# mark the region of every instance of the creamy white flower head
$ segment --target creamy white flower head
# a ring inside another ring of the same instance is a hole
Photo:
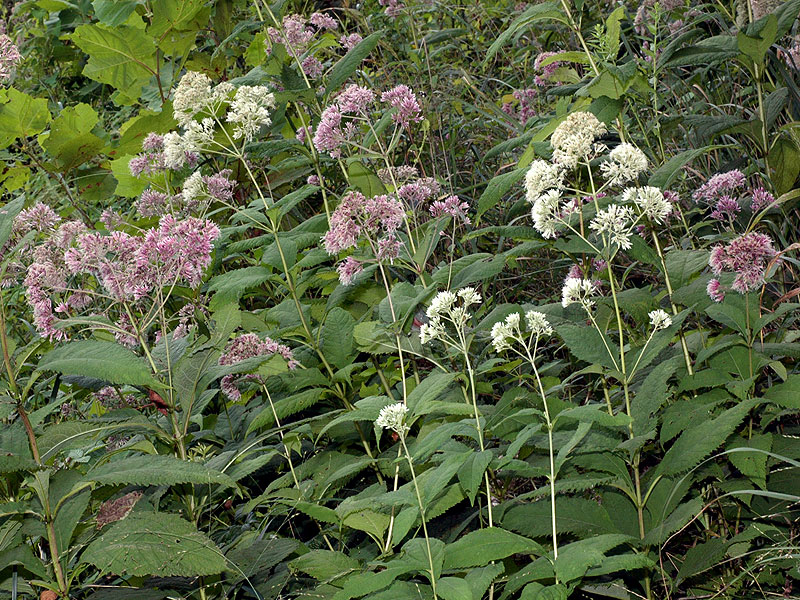
[[[212,91],[212,101],[214,104],[218,104],[222,102],[228,101],[230,94],[236,90],[235,86],[229,82],[221,82],[214,87]]]
[[[643,214],[654,223],[663,224],[671,212],[673,208],[671,204],[664,196],[660,189],[652,186],[647,186],[640,188],[630,188],[623,193],[623,199],[633,200]]]
[[[499,353],[511,348],[510,340],[521,336],[519,325],[520,323],[520,313],[512,313],[507,316],[505,320],[494,324],[491,331],[492,345],[495,351]]]
[[[526,174],[525,182],[526,192],[526,197],[529,202],[534,203],[541,194],[546,191],[552,189],[560,190],[563,186],[563,172],[558,165],[539,159],[532,163]]]
[[[601,171],[608,181],[613,185],[620,185],[626,183],[635,179],[648,168],[648,161],[645,154],[635,146],[629,143],[622,143],[617,146],[609,153],[608,160],[601,164]]]
[[[427,316],[432,319],[437,317],[444,313],[449,312],[456,300],[456,296],[452,291],[447,290],[438,293],[433,299],[426,312]]]
[[[531,310],[525,314],[525,318],[528,329],[530,330],[532,334],[538,337],[543,336],[552,336],[553,330],[545,314],[540,312]]]
[[[617,204],[611,204],[606,209],[599,211],[590,224],[590,228],[597,232],[599,235],[606,234],[610,242],[616,244],[623,249],[630,249],[631,245],[630,237],[634,214],[630,207]]]
[[[531,211],[531,215],[534,222],[534,228],[545,238],[554,238],[556,235],[561,225],[560,212],[560,196],[559,191],[555,189],[551,189],[537,198],[534,203]]]
[[[551,136],[551,145],[554,151],[553,161],[567,168],[574,168],[582,160],[592,153],[595,139],[606,132],[606,126],[591,113],[581,111],[570,114],[556,129]]]
[[[570,277],[565,280],[562,290],[562,306],[565,308],[574,303],[579,303],[587,309],[595,304],[591,297],[594,293],[595,287],[591,281],[587,279],[575,278]]]
[[[201,152],[204,148],[210,144],[213,139],[215,124],[214,119],[207,117],[200,122],[192,120],[186,127],[182,139],[183,149],[188,152]]]
[[[656,331],[670,327],[672,323],[671,317],[664,311],[660,309],[658,309],[648,313],[650,323]]]
[[[468,306],[474,304],[479,304],[482,300],[481,295],[475,291],[475,289],[471,287],[466,287],[458,290],[458,296],[463,300],[464,306]]]
[[[243,138],[249,142],[260,128],[271,124],[270,112],[275,108],[275,98],[267,86],[242,86],[237,89],[226,117],[227,122],[235,123],[234,134],[235,139]]]
[[[188,71],[181,79],[175,90],[173,101],[173,112],[175,118],[181,126],[185,127],[197,113],[208,107],[212,99],[211,80],[204,74],[198,72]]]
[[[408,412],[407,406],[401,403],[396,403],[388,405],[381,409],[376,423],[379,427],[393,431],[399,435],[404,436],[410,429],[404,422],[405,417]]]
[[[182,188],[181,195],[184,203],[189,204],[204,195],[204,182],[200,171],[195,171],[185,180]]]
[[[421,325],[419,333],[420,341],[422,344],[426,344],[431,341],[437,339],[444,331],[443,326],[438,319],[434,322]]]
[[[172,169],[179,169],[185,164],[186,159],[183,141],[179,133],[173,131],[168,133],[164,136],[163,149],[164,163],[167,168]]]

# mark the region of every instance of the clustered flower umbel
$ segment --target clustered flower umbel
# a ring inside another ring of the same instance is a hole
[[[391,261],[398,257],[402,244],[394,234],[402,223],[405,214],[402,203],[392,195],[381,195],[368,198],[358,191],[351,191],[345,195],[331,216],[329,230],[323,237],[323,244],[328,254],[333,255],[356,246],[362,236],[368,239],[377,259],[382,261],[387,260]],[[352,257],[348,257],[338,268],[341,283],[346,286],[351,283],[354,276],[363,270],[362,263]]]
[[[373,108],[377,97],[373,91],[365,87],[351,84],[334,99],[333,103],[324,109],[313,137],[313,143],[318,152],[326,152],[335,158],[340,157],[343,149],[350,142],[359,141],[362,136],[358,123],[368,118]],[[380,100],[396,110],[391,118],[403,128],[408,128],[412,122],[422,121],[421,107],[414,92],[407,85],[399,85],[381,94]],[[342,121],[346,117],[350,119],[343,125]]]
[[[521,313],[510,313],[505,320],[494,324],[491,331],[492,344],[495,351],[499,353],[512,348],[512,342],[519,342],[527,347],[520,325],[521,321]],[[538,340],[538,338],[553,335],[553,330],[545,314],[538,311],[530,310],[525,313],[525,322],[530,335]]]
[[[769,262],[777,253],[769,236],[756,232],[751,232],[734,239],[726,246],[718,245],[712,248],[709,260],[709,264],[713,272],[717,277],[730,273],[735,275],[731,288],[741,294],[758,289],[764,282],[765,272]],[[724,298],[724,292],[719,279],[710,279],[707,289],[709,295],[715,302],[721,302]]]
[[[394,432],[400,436],[405,436],[411,428],[405,424],[405,417],[408,412],[407,406],[402,403],[393,403],[382,408],[376,421],[377,426]]]
[[[35,326],[41,335],[52,340],[67,339],[66,331],[57,327],[61,314],[65,317],[73,316],[93,305],[100,310],[108,310],[103,304],[136,303],[150,299],[157,289],[179,285],[196,288],[200,285],[203,273],[210,263],[213,243],[220,233],[218,227],[210,221],[193,218],[187,218],[179,221],[169,214],[162,217],[158,227],[136,236],[120,231],[114,231],[106,235],[91,231],[80,221],[67,221],[54,228],[58,221],[46,208],[36,206],[18,215],[18,227],[25,229],[33,224],[47,228],[47,238],[32,251],[33,260],[25,276],[26,297],[33,310]],[[132,333],[132,326],[127,314],[122,310],[116,327]],[[123,340],[129,344],[135,337],[128,335]]]
[[[597,293],[597,288],[592,281],[588,279],[568,277],[564,282],[562,290],[562,306],[565,308],[574,303],[579,303],[585,310],[589,311],[594,304],[593,296]]]
[[[261,356],[265,357],[277,354],[286,360],[289,369],[295,369],[299,364],[294,358],[290,348],[267,337],[262,340],[254,333],[248,333],[239,336],[229,343],[225,351],[219,359],[219,365],[234,365],[244,360]],[[242,397],[238,384],[245,380],[253,380],[263,384],[263,378],[256,374],[239,375],[235,374],[228,374],[221,379],[220,388],[229,399],[236,401]]]
[[[711,218],[720,221],[733,221],[740,212],[745,204],[745,199],[749,194],[750,200],[750,212],[756,213],[772,206],[776,201],[773,195],[760,186],[747,190],[747,179],[741,171],[735,169],[723,173],[719,173],[711,177],[693,193],[693,199],[698,203],[703,203],[712,208]]]
[[[471,319],[471,314],[467,311],[470,306],[481,303],[482,299],[480,294],[472,287],[465,287],[456,292],[446,291],[439,292],[433,299],[426,312],[429,322],[421,325],[419,333],[421,343],[426,344],[434,340],[439,340],[452,346],[460,347],[462,343],[456,342],[448,333],[448,322],[454,327],[457,335],[461,336],[464,330]]]
[[[213,144],[216,125],[224,121],[233,125],[233,139],[250,142],[260,129],[271,124],[271,113],[276,106],[274,95],[267,86],[236,86],[226,81],[213,86],[211,80],[203,73],[189,71],[181,79],[173,94],[173,114],[184,133],[172,131],[162,137],[152,133],[143,144],[144,153],[131,160],[130,169],[134,176],[155,174],[167,170],[179,170],[186,165],[193,166],[197,163],[199,153]]]
[[[658,309],[649,312],[648,315],[650,322],[655,331],[666,329],[670,327],[672,323],[671,317],[662,309]]]
[[[532,205],[531,215],[536,229],[544,238],[555,238],[568,223],[568,216],[581,210],[578,200],[563,202],[561,197],[566,173],[580,162],[588,160],[592,154],[604,150],[604,146],[595,143],[596,137],[606,132],[605,126],[591,113],[579,112],[568,116],[554,132],[551,138],[551,144],[554,150],[552,163],[541,159],[533,161],[526,174],[525,182],[527,199]],[[607,181],[607,185],[621,185],[635,180],[648,168],[648,161],[643,152],[631,144],[622,143],[612,150],[600,168]],[[637,219],[631,207],[613,203],[603,210],[599,211],[590,226],[592,230],[624,249],[630,248],[630,237]],[[640,214],[657,224],[663,223],[672,211],[672,205],[656,187],[626,188],[621,197],[623,203],[636,205]]]

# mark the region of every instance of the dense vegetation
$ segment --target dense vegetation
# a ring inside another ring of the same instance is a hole
[[[800,1],[543,2],[420,0],[309,1],[277,0],[26,0],[5,9],[0,46],[0,145],[2,149],[0,228],[0,598],[102,600],[221,599],[525,600],[797,597],[800,482],[799,264],[800,150]]]

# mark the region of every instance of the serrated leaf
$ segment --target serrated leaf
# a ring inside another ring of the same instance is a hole
[[[329,363],[338,368],[342,368],[349,364],[352,357],[353,345],[353,332],[355,324],[355,320],[350,313],[338,306],[329,311],[322,326],[321,341],[322,351]]]
[[[332,581],[358,569],[360,565],[358,560],[340,552],[325,550],[311,550],[311,551],[290,562],[289,567],[294,571],[305,573],[320,581]]]
[[[487,565],[491,562],[519,553],[544,555],[546,553],[542,547],[534,541],[497,527],[491,527],[469,533],[458,540],[445,547],[443,569],[460,569]],[[479,548],[480,552],[475,551]]]
[[[226,568],[225,558],[213,542],[190,523],[173,514],[163,513],[134,513],[115,524],[86,548],[81,557],[82,562],[94,565],[103,573],[137,576],[208,576],[220,573]]]
[[[47,100],[40,98],[34,98],[11,87],[7,92],[7,101],[0,106],[0,147],[5,147],[18,138],[24,139],[38,134],[42,132],[51,119],[50,113],[47,107]]]
[[[219,484],[235,489],[236,484],[229,476],[209,468],[201,463],[181,460],[170,456],[162,455],[144,455],[128,457],[119,460],[107,462],[87,473],[86,480],[91,481],[104,485],[176,485],[186,483],[191,483],[204,485]]]
[[[67,375],[80,375],[99,379],[116,384],[126,384],[162,388],[163,384],[156,380],[145,360],[135,354],[130,350],[116,343],[89,340],[66,343],[44,354],[39,362],[38,369],[54,371]]]
[[[143,87],[156,72],[152,66],[156,50],[153,38],[140,29],[127,25],[110,27],[101,23],[78,26],[71,36],[72,41],[82,50],[89,55],[89,60],[83,70],[84,76],[99,82],[108,84],[118,90],[122,104],[131,104],[139,98]]]

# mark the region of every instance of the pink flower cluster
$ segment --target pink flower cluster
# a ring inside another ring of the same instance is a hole
[[[142,148],[143,152],[133,158],[129,162],[129,170],[134,177],[147,176],[151,176],[168,170],[164,154],[164,137],[158,134],[150,132],[143,141]],[[199,160],[199,156],[192,152],[185,152],[185,161],[190,167],[194,167]]]
[[[461,202],[457,195],[451,195],[441,201],[434,201],[431,205],[429,211],[434,218],[447,215],[460,220],[468,226],[471,222],[467,214],[469,207],[468,202]]]
[[[392,260],[398,257],[402,244],[395,236],[396,231],[402,223],[405,215],[402,203],[395,197],[388,195],[381,195],[367,198],[359,192],[351,191],[343,197],[330,219],[330,229],[323,237],[323,243],[327,252],[332,255],[356,246],[362,235],[367,238],[378,260]],[[339,267],[340,281],[346,286],[361,269],[361,263],[352,258]]]
[[[553,52],[541,52],[534,61],[534,70],[538,73],[533,80],[536,86],[545,86],[549,83],[560,83],[551,79],[555,73],[564,63],[561,61],[554,61],[542,66],[542,64],[545,60],[558,54]]]
[[[742,294],[755,290],[763,284],[765,273],[769,260],[775,257],[777,253],[770,238],[764,234],[752,232],[734,239],[726,246],[718,245],[713,248],[710,255],[709,264],[714,274],[718,276],[727,273],[736,274],[731,288]],[[717,279],[713,279],[709,282],[707,290],[711,298],[719,302],[724,298],[720,283]]]
[[[422,121],[421,108],[415,94],[407,85],[399,85],[385,92],[381,96],[381,100],[389,104],[397,110],[392,117],[394,121],[404,127],[409,127],[412,121],[417,122]]]
[[[10,78],[16,65],[20,62],[22,58],[17,47],[12,41],[8,35],[3,32],[0,36],[0,80],[6,80]]]
[[[35,325],[42,336],[57,340],[66,338],[65,331],[57,329],[58,319],[56,313],[68,315],[85,309],[96,300],[134,303],[150,297],[156,289],[181,284],[196,288],[210,262],[213,243],[220,233],[218,227],[209,221],[191,218],[179,221],[169,214],[161,218],[159,228],[148,230],[142,237],[115,230],[108,235],[88,231],[81,222],[71,221],[62,224],[47,242],[36,247],[25,281],[27,298],[33,309]],[[126,312],[122,312],[116,324],[119,341],[133,346],[139,340]],[[91,283],[92,279],[96,281],[102,289]]]
[[[280,29],[273,27],[267,28],[267,33],[272,43],[277,44],[284,44],[295,56],[299,57],[307,52],[311,42],[317,33],[328,30],[338,30],[338,23],[334,18],[327,14],[315,12],[308,19],[298,14],[289,15],[283,18]],[[324,71],[323,63],[312,53],[302,59],[301,67],[306,76],[312,79],[318,79]]]
[[[348,35],[344,35],[339,39],[339,43],[347,50],[351,50],[357,46],[363,39],[361,35],[357,33],[353,33]]]
[[[374,107],[376,96],[370,89],[352,83],[335,98],[332,104],[325,108],[313,136],[313,143],[318,152],[326,152],[335,158],[340,158],[342,147],[352,140],[362,137],[362,132],[356,121],[352,120],[343,125],[342,121],[345,116],[353,116],[363,121]],[[381,101],[395,109],[392,119],[403,127],[407,127],[413,122],[422,121],[421,108],[415,94],[408,86],[399,85],[381,94]],[[302,131],[298,136],[301,141],[305,140],[306,132]]]
[[[300,365],[293,357],[293,353],[289,347],[274,341],[268,337],[262,340],[254,333],[246,333],[231,341],[217,363],[221,365],[234,365],[244,360],[261,356],[269,356],[277,354],[283,357],[287,362],[288,368],[293,369]],[[248,379],[255,380],[263,384],[263,379],[258,375],[250,374],[242,376],[234,374],[230,374],[223,377],[220,384],[221,389],[230,400],[237,401],[242,397],[237,384]]]
[[[737,169],[722,173],[718,173],[710,178],[699,188],[691,195],[696,202],[703,200],[710,204],[718,200],[723,196],[728,195],[732,192],[738,190],[746,185],[746,179],[743,173]]]
[[[385,8],[385,14],[391,18],[395,18],[401,14],[405,6],[400,0],[379,0],[379,5],[384,6]]]
[[[501,109],[510,116],[518,120],[523,125],[532,117],[536,115],[536,111],[534,105],[534,101],[538,94],[537,88],[527,88],[529,89],[516,90],[512,93],[513,97],[518,101],[518,107],[515,107],[513,103],[509,102],[502,105]]]

